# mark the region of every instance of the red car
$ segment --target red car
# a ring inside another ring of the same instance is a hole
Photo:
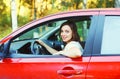
[[[33,21],[23,26],[9,35],[4,38],[0,41],[0,79],[120,79],[120,35],[119,37],[120,31],[120,10],[119,8],[113,9],[103,9],[85,10],[81,10],[65,12],[47,16],[43,18]],[[43,40],[47,44],[57,50],[61,50],[62,49],[64,45],[63,45],[59,36],[59,26],[64,22],[68,20],[71,20],[75,22],[78,28],[79,35],[81,36],[80,39],[82,40],[81,44],[84,50],[82,56],[78,58],[69,58],[64,56],[58,55],[51,55],[45,48],[40,45],[36,44],[36,40]]]

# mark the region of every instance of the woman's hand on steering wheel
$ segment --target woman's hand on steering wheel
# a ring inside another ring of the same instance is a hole
[[[40,45],[44,46],[44,42],[41,40],[36,40],[36,43],[37,41]]]
[[[37,54],[40,55],[38,54],[43,55],[51,55],[51,52],[50,54],[44,46],[45,42],[44,44],[43,40],[34,40],[36,41],[32,42],[31,46],[31,50],[33,54]]]

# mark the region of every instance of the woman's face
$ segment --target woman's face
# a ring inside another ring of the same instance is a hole
[[[71,41],[72,35],[72,31],[70,27],[68,26],[70,25],[64,25],[63,27],[62,25],[60,36],[61,34],[61,37],[64,43],[65,42],[67,43]]]

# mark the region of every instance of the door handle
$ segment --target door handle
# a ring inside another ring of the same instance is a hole
[[[82,72],[82,70],[58,70],[57,73],[61,75],[80,75]]]

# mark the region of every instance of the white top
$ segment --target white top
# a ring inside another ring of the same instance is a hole
[[[79,42],[73,41],[69,42],[65,47],[64,50],[68,50],[73,47],[75,47],[79,48],[82,53],[83,51],[83,49]]]

